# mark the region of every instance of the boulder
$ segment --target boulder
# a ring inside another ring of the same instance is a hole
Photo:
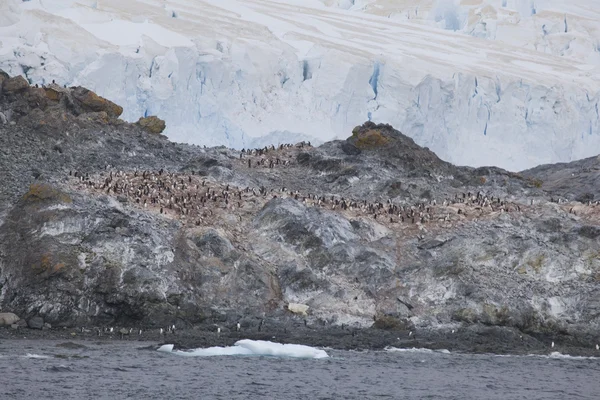
[[[23,77],[21,75],[6,79],[2,83],[2,89],[3,93],[16,93],[21,92],[29,88],[29,84],[27,80]]]
[[[30,107],[35,108],[35,107],[43,109],[47,106],[48,101],[45,90],[41,88],[32,87],[24,93],[24,98],[28,103]]]
[[[0,313],[0,326],[9,326],[16,323],[16,322],[20,320],[20,319],[16,314],[7,312],[8,313]]]
[[[28,327],[32,329],[43,329],[44,325],[44,321],[42,317],[38,316],[36,316],[28,320]]]
[[[304,316],[308,316],[307,312],[309,308],[309,306],[304,304],[294,303],[289,303],[287,309],[288,307],[288,311],[292,312],[292,313]]]
[[[150,133],[159,134],[163,132],[166,127],[165,121],[155,116],[151,116],[147,117],[143,117],[138,120],[137,123],[140,126],[146,131]]]
[[[73,98],[77,101],[78,105],[82,110],[82,112],[106,112],[110,117],[115,118],[119,117],[123,113],[123,108],[116,104],[106,99],[83,87],[75,87],[71,93]]]
[[[45,89],[44,87],[46,97],[50,100],[53,101],[58,102],[63,94],[62,93],[62,92],[53,87],[46,87]]]
[[[1,69],[0,70],[0,87],[1,87],[4,81],[10,78],[10,77],[6,72]]]

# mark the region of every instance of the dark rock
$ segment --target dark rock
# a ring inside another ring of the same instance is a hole
[[[78,350],[83,349],[87,349],[88,347],[84,345],[79,343],[69,342],[63,342],[65,343],[60,343],[56,345],[56,347]]]
[[[351,143],[346,141],[340,143],[340,147],[345,154],[355,156],[360,155],[362,151],[357,147]]]
[[[306,153],[299,153],[296,158],[296,161],[301,165],[308,165],[308,162],[309,164],[311,158],[310,154]]]
[[[35,316],[27,321],[28,327],[32,329],[39,329],[39,330],[43,329],[44,325],[44,320],[43,318],[39,316]]]
[[[406,321],[402,321],[392,316],[385,315],[377,317],[373,324],[373,328],[384,330],[406,331],[409,326]]]
[[[447,240],[434,239],[430,239],[419,243],[417,246],[420,249],[424,249],[428,250],[443,246],[443,245],[447,243]]]
[[[598,226],[593,226],[585,225],[587,226],[583,226],[578,229],[578,234],[584,237],[591,239],[596,239],[599,235],[600,237],[600,227]]]

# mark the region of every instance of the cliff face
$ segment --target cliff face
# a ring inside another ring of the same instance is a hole
[[[522,176],[494,168],[467,168],[450,165],[387,125],[365,124],[355,129],[349,139],[312,147],[308,143],[242,152],[223,148],[202,148],[171,143],[163,137],[118,120],[115,105],[107,104],[112,111],[82,107],[74,89],[65,89],[56,101],[50,89],[24,87],[12,92],[2,88],[0,110],[8,119],[0,128],[0,169],[5,180],[0,190],[0,310],[14,312],[26,320],[39,315],[54,326],[193,326],[234,325],[239,321],[253,330],[265,320],[284,325],[304,320],[308,326],[337,325],[394,329],[419,329],[490,325],[517,329],[530,334],[567,335],[587,345],[600,326],[600,298],[599,207],[572,201],[582,189],[574,179],[569,201],[554,202],[534,170]],[[290,302],[309,305],[306,317],[288,311]],[[27,100],[39,92],[41,103]]]

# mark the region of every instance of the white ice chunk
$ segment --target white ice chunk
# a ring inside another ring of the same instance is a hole
[[[191,357],[224,356],[239,355],[271,356],[278,357],[307,358],[319,359],[322,358],[327,358],[328,354],[323,350],[314,348],[309,346],[293,344],[282,344],[266,341],[244,339],[236,342],[234,346],[226,347],[220,347],[200,348],[188,351],[178,350],[173,350],[174,345],[170,344],[161,346],[158,351],[176,354],[180,356]]]
[[[253,354],[260,355],[265,355],[281,357],[312,358],[327,358],[328,356],[324,350],[317,349],[309,346],[293,344],[284,344],[274,343],[269,341],[253,340],[244,339],[236,342],[235,345],[241,347],[251,350]]]
[[[42,355],[36,354],[28,353],[23,357],[31,359],[47,359],[51,357],[46,355]]]

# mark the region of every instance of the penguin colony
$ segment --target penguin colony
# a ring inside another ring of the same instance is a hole
[[[201,176],[196,171],[182,172],[172,172],[161,169],[157,171],[115,171],[108,169],[102,173],[94,175],[84,174],[77,171],[69,171],[69,177],[78,189],[83,189],[99,194],[109,195],[139,208],[177,219],[188,226],[212,226],[220,224],[228,217],[230,221],[241,222],[247,217],[251,218],[272,198],[292,198],[306,205],[341,213],[347,218],[370,218],[391,229],[398,228],[405,230],[413,228],[423,230],[425,226],[433,228],[437,226],[447,227],[453,222],[482,218],[499,213],[518,212],[526,206],[506,201],[498,197],[488,196],[482,192],[474,193],[468,192],[456,194],[439,202],[435,200],[410,204],[398,204],[392,199],[377,201],[348,198],[333,194],[305,193],[285,187],[238,187]],[[302,142],[295,145],[288,144],[241,151],[239,155],[240,168],[262,168],[266,169],[285,168],[293,164],[293,157],[288,150],[312,147],[309,142]]]
[[[238,222],[251,218],[272,198],[292,198],[308,206],[341,213],[347,218],[369,218],[392,229],[405,230],[421,230],[437,227],[451,227],[454,222],[475,220],[504,213],[520,213],[537,204],[532,201],[530,205],[510,202],[499,197],[489,196],[482,192],[461,192],[447,198],[411,204],[398,204],[392,199],[377,201],[346,198],[333,194],[302,193],[284,186],[268,188],[264,187],[239,187],[202,176],[195,171],[183,172],[172,172],[161,169],[157,171],[119,171],[108,168],[101,173],[92,175],[75,171],[69,171],[69,179],[75,188],[98,194],[112,196],[135,207],[176,219],[190,226],[215,226],[222,223],[225,215],[231,216],[230,220]],[[310,142],[303,142],[295,145],[289,144],[240,151],[239,156],[239,168],[263,169],[266,173],[275,168],[285,168],[294,164],[294,154],[288,150],[310,148]],[[553,198],[549,201],[557,204],[571,214],[585,214],[600,203],[594,202],[572,204],[566,200]],[[142,335],[142,330],[105,328],[96,328],[95,332],[98,336],[120,334],[121,339],[135,334]],[[174,325],[155,332],[160,336],[177,333]],[[238,322],[233,329],[239,332],[242,327]],[[216,327],[216,335],[220,336],[222,328]],[[420,240],[424,237],[417,233],[416,238]],[[92,332],[81,327],[83,333]],[[414,338],[413,331],[407,335]]]

